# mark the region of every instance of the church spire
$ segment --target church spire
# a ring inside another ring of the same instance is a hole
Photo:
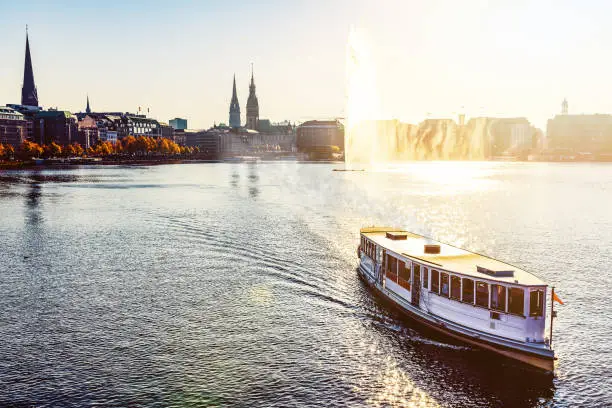
[[[233,104],[234,103],[238,104],[238,102],[236,86],[235,74],[234,73],[233,82],[233,90],[231,103]]]
[[[87,96],[87,100],[86,113],[91,113],[90,104],[88,94]]]
[[[229,112],[229,124],[231,128],[239,128],[241,123],[240,116],[240,108],[238,99],[237,95],[236,86],[235,74],[234,73],[233,85],[233,89]]]
[[[35,86],[29,43],[28,29],[26,24],[26,46],[25,55],[24,72],[22,92],[21,104],[31,106],[38,106],[38,100],[37,91]]]
[[[254,81],[253,69],[253,65],[251,62],[251,82],[249,88],[249,96],[247,102],[247,128],[255,130],[258,128],[259,116],[259,109],[258,102],[256,94],[256,89]]]

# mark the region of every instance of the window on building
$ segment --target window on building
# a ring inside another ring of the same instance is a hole
[[[427,268],[423,268],[423,278],[422,280],[423,284],[423,288],[427,288],[429,287],[428,280],[429,276],[428,275],[428,270]]]
[[[462,301],[466,303],[473,304],[474,304],[474,282],[472,279],[464,278],[462,280]]]
[[[461,278],[457,276],[453,275],[451,275],[451,293],[450,297],[456,300],[460,300],[461,292]]]
[[[488,308],[489,294],[489,287],[487,283],[479,281],[477,281],[476,284],[476,305],[479,306],[483,307]]]
[[[449,296],[449,277],[447,273],[441,273],[441,289],[440,294],[447,297]]]
[[[407,290],[411,291],[411,278],[410,280],[411,274],[410,263],[406,264],[403,263],[405,262],[400,262],[399,276],[399,280],[398,282],[401,286]]]
[[[513,314],[518,315],[524,316],[524,289],[518,288],[509,288],[509,296],[508,311]]]
[[[431,273],[431,291],[435,293],[439,293],[439,272],[436,270],[432,270]]]
[[[543,315],[544,307],[544,290],[534,290],[530,292],[530,309],[529,316],[534,317],[540,317]]]
[[[501,285],[493,284],[491,286],[491,309],[497,310],[505,312],[506,298],[506,287]]]

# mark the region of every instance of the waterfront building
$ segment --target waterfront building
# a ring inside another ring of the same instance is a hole
[[[121,116],[121,120],[119,128],[120,138],[130,135],[137,137],[140,136],[161,137],[162,135],[161,127],[158,121],[152,118],[148,118],[144,115],[130,114],[128,113]]]
[[[295,126],[288,121],[284,121],[279,123],[273,123],[268,119],[260,119],[258,126],[258,134],[254,142],[254,143],[259,150],[270,151],[277,151],[294,152],[296,140]]]
[[[229,118],[229,126],[232,128],[241,128],[240,108],[238,99],[237,95],[235,75],[234,74],[233,85],[232,98],[230,103]]]
[[[253,68],[252,70],[251,82],[249,88],[249,94],[247,102],[247,117],[246,125],[247,129],[258,130],[259,114],[259,109],[258,100],[256,94],[256,89],[254,81]]]
[[[29,38],[28,33],[26,27],[26,45],[25,56],[24,71],[21,102],[21,105],[31,106],[35,107],[39,105],[37,91],[34,80],[33,70],[31,57],[29,43]]]
[[[172,136],[172,140],[179,145],[184,146],[185,146],[186,142],[186,136],[185,131],[188,129],[174,129],[173,135]]]
[[[297,151],[316,155],[329,156],[333,150],[335,145],[340,151],[344,151],[344,126],[337,120],[328,120],[326,121],[312,120],[303,123],[297,127],[296,143]]]
[[[39,107],[29,106],[18,104],[7,104],[6,106],[13,109],[18,112],[24,115],[26,122],[26,134],[25,139],[35,141],[34,130],[34,118],[37,112],[43,110]]]
[[[94,120],[97,131],[97,140],[102,141],[108,141],[115,143],[118,138],[118,132],[121,122],[121,116],[102,113],[91,113],[87,114],[77,114],[77,117],[81,120],[88,117]]]
[[[174,128],[168,124],[167,123],[159,122],[160,128],[160,133],[161,137],[173,140]]]
[[[78,121],[78,137],[77,141],[82,147],[86,149],[95,145],[100,138],[99,130],[97,124],[97,120],[90,114],[86,116]],[[89,103],[88,106],[89,109]]]
[[[0,107],[0,143],[5,144],[9,144],[15,147],[20,146],[27,137],[27,120],[23,114],[7,106]]]
[[[487,118],[491,123],[489,132],[488,145],[489,145],[487,158],[509,155],[523,155],[529,150],[536,147],[537,143],[533,140],[536,134],[536,130],[526,118],[518,117],[520,118]]]
[[[575,153],[583,153],[597,155],[608,155],[612,153],[612,115],[606,114],[580,114],[576,115],[572,114],[563,113],[548,120],[547,127],[547,147],[550,149],[565,149]]]
[[[52,142],[62,145],[66,145],[78,141],[78,125],[76,116],[67,111],[54,110],[38,111],[34,117],[34,141],[40,144],[48,144]]]
[[[213,128],[208,130],[196,130],[184,129],[184,135],[185,141],[184,145],[190,147],[198,147],[201,158],[212,159],[216,159],[219,157],[221,142],[221,137],[225,135],[230,130],[228,129],[221,130],[219,129]]]
[[[174,118],[169,121],[169,124],[173,129],[178,130],[182,130],[187,129],[188,125],[186,119],[180,118]]]

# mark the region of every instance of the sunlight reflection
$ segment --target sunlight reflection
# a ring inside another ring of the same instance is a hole
[[[249,290],[248,297],[250,303],[255,305],[262,306],[269,306],[273,301],[273,293],[267,285],[258,285],[253,287]]]
[[[382,386],[378,393],[368,400],[368,403],[377,406],[420,407],[437,407],[441,406],[424,391],[416,387],[409,375],[397,366],[397,362],[389,356],[385,359],[385,366],[375,380]]]

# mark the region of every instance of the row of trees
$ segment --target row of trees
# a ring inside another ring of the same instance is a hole
[[[157,138],[142,136],[136,137],[132,136],[128,136],[114,143],[107,141],[98,141],[95,145],[85,149],[77,143],[62,146],[54,142],[42,145],[26,140],[15,150],[12,145],[5,144],[0,144],[0,159],[7,159],[14,158],[25,160],[35,157],[42,158],[79,157],[85,156],[92,157],[123,156],[155,156],[188,155],[199,153],[198,147],[189,147],[181,146],[169,139],[165,138]]]

